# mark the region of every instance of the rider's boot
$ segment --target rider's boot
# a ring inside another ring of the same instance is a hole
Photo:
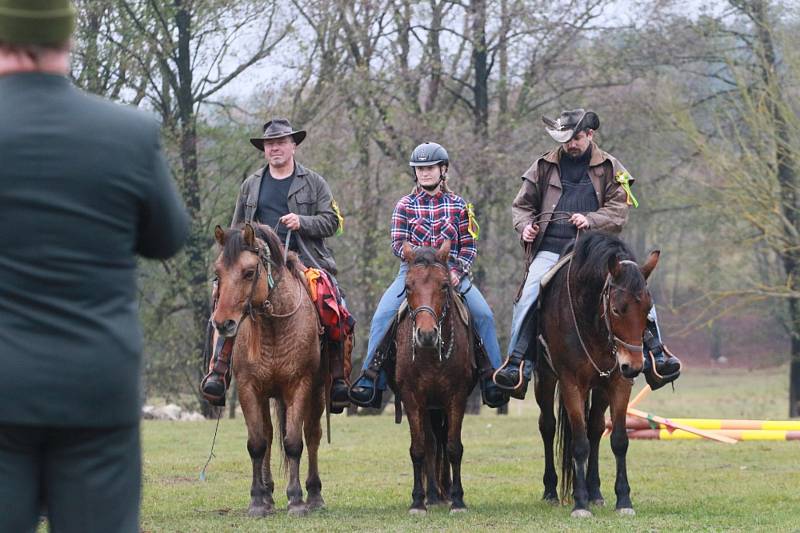
[[[507,404],[509,400],[509,396],[508,392],[502,390],[494,383],[493,379],[494,369],[489,359],[482,341],[479,335],[474,331],[474,336],[476,364],[479,370],[482,399],[483,403],[491,408],[497,408]]]
[[[351,402],[361,407],[374,408],[380,408],[382,401],[382,390],[377,386],[380,376],[383,358],[380,349],[376,353],[366,369],[364,369],[349,391],[349,397]]]
[[[201,393],[212,406],[225,406],[225,395],[231,376],[230,364],[232,351],[235,337],[219,337],[216,344],[211,368],[208,374],[202,379],[200,387]]]
[[[493,381],[499,387],[510,392],[512,398],[525,399],[528,383],[531,378],[534,366],[534,362],[536,327],[536,311],[532,309],[523,320],[517,341],[511,353],[500,368],[493,374]]]
[[[682,365],[679,359],[673,355],[661,341],[658,329],[654,321],[648,320],[647,327],[643,336],[644,354],[644,366],[643,371],[647,382],[653,391],[665,385],[674,381],[679,377]]]
[[[348,386],[345,376],[344,364],[345,352],[343,342],[337,342],[326,340],[326,349],[328,354],[331,377],[331,413],[337,414],[342,412],[349,405]]]

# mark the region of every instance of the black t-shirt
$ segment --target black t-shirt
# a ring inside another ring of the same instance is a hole
[[[288,204],[288,192],[295,178],[295,170],[289,177],[282,179],[276,179],[271,176],[268,166],[264,172],[260,189],[258,203],[256,211],[255,219],[263,224],[267,224],[275,230],[282,243],[284,242],[288,230],[286,226],[278,222],[281,217],[289,213]]]

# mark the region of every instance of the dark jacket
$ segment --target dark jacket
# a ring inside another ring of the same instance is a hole
[[[512,205],[512,215],[514,227],[520,236],[526,225],[532,221],[533,217],[543,212],[553,212],[561,196],[562,187],[559,172],[560,147],[537,159],[522,177],[523,183]],[[589,173],[600,208],[585,215],[589,223],[589,229],[618,234],[626,223],[628,214],[627,195],[624,190],[615,180],[616,173],[626,171],[618,160],[592,143],[592,154],[589,164]],[[540,246],[552,215],[544,214],[538,222],[540,228],[536,238],[533,242],[529,260],[534,257]],[[546,184],[545,190],[540,192],[540,184]]]
[[[136,255],[165,259],[178,251],[188,233],[188,220],[161,152],[158,123],[141,112],[111,103],[75,88],[65,77],[40,73],[0,75],[0,308],[0,366],[4,382],[0,388],[0,425],[108,427],[139,423],[142,339],[138,317]]]
[[[300,224],[299,233],[306,248],[316,262],[325,270],[335,275],[337,271],[332,252],[325,246],[324,238],[334,236],[340,222],[332,205],[333,199],[331,190],[324,178],[312,170],[306,168],[295,161],[295,178],[289,190],[287,203],[289,212],[299,214]],[[242,182],[231,226],[253,221],[257,208],[260,190],[265,168],[261,168]],[[300,252],[301,258],[307,266],[315,266],[313,261],[308,258],[301,245]]]

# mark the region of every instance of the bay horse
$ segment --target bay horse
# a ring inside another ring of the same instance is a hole
[[[322,431],[320,419],[325,406],[323,365],[320,350],[321,328],[316,310],[308,291],[301,262],[292,251],[284,258],[278,237],[268,226],[247,224],[242,227],[226,230],[216,226],[215,239],[222,249],[213,266],[218,280],[218,302],[211,318],[220,337],[235,337],[233,352],[233,372],[238,384],[239,399],[247,427],[247,450],[252,462],[251,500],[248,509],[249,516],[263,517],[275,512],[273,496],[274,485],[270,462],[273,431],[269,402],[272,398],[276,409],[284,467],[289,475],[287,490],[289,515],[300,515],[324,506],[318,469],[318,452]],[[304,501],[299,478],[299,464],[303,449],[303,433],[308,448],[307,505]]]
[[[559,453],[561,457],[561,500],[566,499],[571,487],[574,501],[573,517],[592,516],[587,504],[603,505],[598,464],[599,443],[605,427],[604,411],[610,406],[612,423],[611,445],[616,461],[616,510],[621,514],[634,515],[627,476],[626,459],[628,440],[626,429],[626,412],[634,377],[641,372],[643,364],[642,338],[652,303],[646,280],[657,264],[660,252],[654,250],[641,267],[636,263],[632,253],[620,239],[602,232],[587,232],[575,240],[572,259],[556,273],[541,294],[539,355],[536,367],[535,394],[540,409],[539,426],[545,447],[544,500],[555,503],[559,501],[556,490],[558,480],[553,459],[553,443],[556,432],[554,400],[557,389],[559,398]]]
[[[401,318],[396,330],[396,366],[390,381],[405,408],[411,435],[410,453],[414,477],[410,514],[423,514],[427,512],[426,504],[438,504],[450,501],[450,513],[466,511],[461,480],[461,465],[463,454],[461,431],[467,400],[477,381],[470,330],[457,314],[455,299],[459,297],[450,281],[448,262],[451,241],[446,240],[439,249],[426,247],[414,248],[406,242],[403,247],[403,256],[409,267],[405,281],[405,291],[409,311]],[[422,490],[425,479],[428,487]]]

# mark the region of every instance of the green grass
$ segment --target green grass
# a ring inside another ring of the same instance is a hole
[[[628,457],[628,470],[636,517],[618,517],[614,512],[614,462],[607,439],[601,445],[601,480],[607,507],[594,510],[596,516],[587,520],[570,519],[568,506],[552,507],[541,502],[543,458],[535,401],[530,396],[525,402],[513,401],[508,416],[496,416],[493,410],[465,418],[463,480],[469,513],[450,517],[446,508],[434,508],[424,517],[412,517],[407,514],[412,483],[407,424],[395,425],[391,416],[332,417],[332,444],[321,445],[320,461],[326,509],[303,518],[289,518],[283,510],[265,519],[247,518],[251,466],[245,447],[246,431],[242,418],[222,421],[206,482],[197,477],[207,458],[215,422],[144,422],[143,427],[145,478],[141,528],[146,531],[262,531],[270,529],[308,531],[459,531],[464,530],[587,531],[623,530],[646,531],[800,531],[800,442],[741,442],[733,446],[703,441],[631,441]],[[785,419],[788,392],[787,368],[756,371],[722,370],[687,371],[673,393],[666,389],[652,394],[638,407],[665,416]],[[286,508],[285,479],[277,474],[275,499],[278,509]]]

